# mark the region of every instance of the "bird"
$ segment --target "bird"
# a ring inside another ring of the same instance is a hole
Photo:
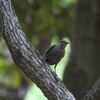
[[[55,73],[56,71],[56,67],[57,65],[64,56],[65,54],[65,47],[68,46],[66,45],[70,43],[65,40],[61,40],[56,44],[52,45],[46,52],[44,55],[44,58],[47,64],[50,65],[55,65],[54,67]]]

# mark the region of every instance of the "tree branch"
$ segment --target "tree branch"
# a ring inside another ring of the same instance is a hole
[[[12,7],[10,0],[0,0],[0,31],[1,31],[4,38],[9,49],[13,59],[16,64],[26,75],[29,78],[34,82],[38,85],[37,86],[41,89],[44,94],[48,99],[49,100],[75,100],[74,96],[68,90],[65,86],[60,80],[54,72],[49,68],[40,54],[31,44],[28,40],[26,36],[22,30],[20,25],[18,21],[18,19]]]
[[[100,77],[95,83],[92,89],[89,91],[87,93],[84,97],[83,100],[100,100]]]

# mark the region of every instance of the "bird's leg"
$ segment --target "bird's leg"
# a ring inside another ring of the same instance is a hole
[[[55,72],[56,74],[56,68],[57,64],[56,63],[54,67]]]

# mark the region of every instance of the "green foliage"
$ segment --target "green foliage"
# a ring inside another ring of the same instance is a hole
[[[0,38],[0,84],[7,85],[5,86],[16,88],[19,86],[20,86],[21,82],[21,76],[22,76],[18,69],[16,68],[12,61],[11,57],[9,57],[9,53],[3,39]]]
[[[19,19],[23,29],[26,34],[27,32],[27,36],[32,40],[32,36],[36,36],[38,40],[38,36],[45,35],[50,36],[48,37],[53,37],[54,35],[58,35],[60,37],[68,36],[70,38],[71,29],[73,17],[75,13],[75,10],[76,0],[48,0],[50,1],[46,0],[20,0],[22,1],[18,0],[13,0],[13,4]]]

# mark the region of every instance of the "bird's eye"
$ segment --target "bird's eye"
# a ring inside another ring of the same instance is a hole
[[[59,42],[63,43],[65,42],[61,41]]]

